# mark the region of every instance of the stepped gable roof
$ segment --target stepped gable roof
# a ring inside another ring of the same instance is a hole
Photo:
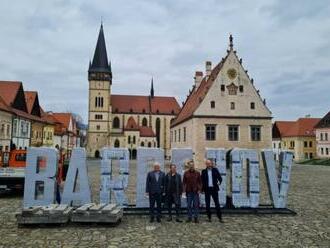
[[[170,126],[175,126],[179,124],[192,117],[193,114],[203,100],[206,95],[211,87],[222,67],[224,63],[228,56],[228,53],[226,57],[226,58],[219,63],[213,68],[209,77],[204,77],[197,90],[193,89],[191,93],[188,97],[185,103],[182,107],[181,110],[178,115],[173,121]]]

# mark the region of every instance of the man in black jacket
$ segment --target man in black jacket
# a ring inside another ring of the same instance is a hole
[[[206,193],[205,194],[205,197],[206,209],[209,221],[211,222],[210,197],[212,196],[216,208],[218,219],[219,217],[219,221],[223,223],[221,210],[220,207],[218,194],[219,188],[220,183],[221,185],[222,179],[220,173],[216,167],[213,167],[213,162],[210,160],[206,160],[205,165],[206,165],[206,169],[202,170],[202,192]]]
[[[183,222],[179,219],[181,204],[181,197],[183,189],[182,184],[181,175],[176,172],[176,165],[172,164],[171,163],[169,173],[166,175],[165,180],[165,186],[166,198],[168,207],[168,211],[169,215],[168,221],[172,221],[172,206],[173,202],[175,204],[176,218],[176,222]]]
[[[164,192],[165,174],[160,169],[160,164],[156,162],[155,164],[154,162],[154,170],[148,173],[146,180],[146,194],[147,194],[149,198],[150,208],[150,222],[151,222],[155,221],[154,220],[155,215],[157,219],[157,222],[161,222],[161,208],[162,196]],[[156,214],[154,210],[155,204],[156,202],[157,208],[157,212]]]

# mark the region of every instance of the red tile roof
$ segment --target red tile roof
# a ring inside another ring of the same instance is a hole
[[[273,135],[272,133],[273,138],[281,138],[284,134],[288,132],[288,131],[295,123],[295,121],[276,121],[273,126],[272,131]]]
[[[31,114],[37,95],[37,92],[35,91],[24,91],[25,99],[27,107],[28,113]]]
[[[139,128],[140,132],[140,137],[154,137],[156,136],[151,127],[148,127],[142,126]]]
[[[148,96],[130,95],[111,95],[112,113],[131,113],[162,114],[175,115],[179,113],[180,107],[178,103],[174,97],[170,97],[156,96],[152,98]]]
[[[14,101],[17,94],[17,92],[22,84],[22,82],[16,81],[0,81],[0,95],[5,102],[8,106],[11,106]]]
[[[210,76],[208,77],[204,77],[198,89],[193,88],[193,89],[191,93],[188,97],[185,103],[182,107],[181,110],[178,115],[173,121],[171,124],[172,127],[177,125],[192,117],[193,114],[203,100],[215,80],[223,65],[228,56],[227,54],[226,58],[216,65],[211,72]]]
[[[5,102],[0,95],[0,110],[8,112],[12,112],[11,109]]]
[[[129,131],[139,130],[139,127],[135,121],[133,117],[129,117],[129,118],[125,127],[125,130],[131,130]]]
[[[72,114],[70,113],[54,113],[52,114],[53,118],[54,118],[63,125],[64,128],[67,129],[69,128],[70,120],[72,119],[73,121]]]
[[[320,118],[300,118],[296,121],[276,121],[273,126],[276,126],[280,132],[280,136],[283,137],[310,137],[315,136],[315,126],[320,120]]]

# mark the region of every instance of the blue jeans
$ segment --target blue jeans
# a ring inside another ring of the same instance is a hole
[[[188,192],[187,194],[186,192],[187,199],[187,203],[188,217],[190,218],[195,217],[193,218],[198,218],[199,210],[199,194],[197,193],[192,192]]]

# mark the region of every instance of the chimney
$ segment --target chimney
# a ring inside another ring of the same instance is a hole
[[[196,70],[194,79],[195,81],[195,90],[197,90],[200,85],[201,82],[203,78],[203,72],[199,71],[197,71]]]
[[[205,65],[206,77],[208,78],[210,76],[212,69],[212,62],[210,61],[206,61]]]

